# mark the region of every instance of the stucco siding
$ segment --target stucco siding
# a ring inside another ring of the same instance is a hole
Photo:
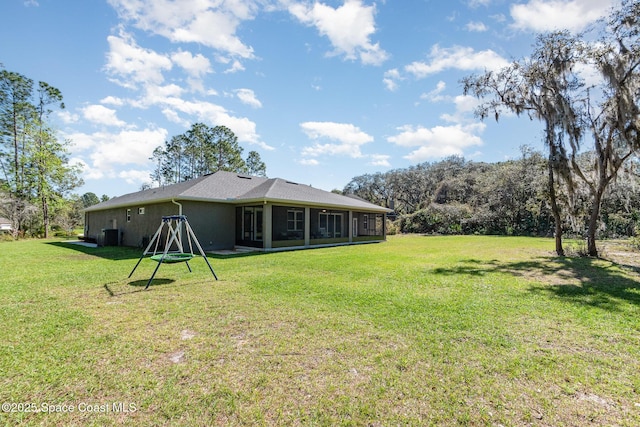
[[[187,216],[188,221],[197,238],[204,250],[234,249],[235,244],[235,231],[236,227],[235,222],[235,206],[228,204],[200,202],[182,202],[183,206],[183,214]]]
[[[163,203],[124,207],[100,211],[86,212],[85,236],[102,244],[103,229],[119,229],[119,244],[124,246],[143,247],[150,241],[160,225],[163,216],[175,215],[179,214],[179,207],[171,202]],[[188,221],[203,249],[208,250],[233,248],[235,243],[234,235],[235,221],[234,206],[230,205],[204,202],[183,202],[183,214],[187,216]],[[161,244],[166,235],[163,233]]]
[[[119,229],[119,244],[125,246],[140,247],[151,239],[160,225],[162,216],[178,214],[178,206],[171,203],[158,203],[160,204],[141,205],[117,208],[101,211],[87,212],[85,231],[85,236],[100,243],[102,240],[102,231],[105,229]]]

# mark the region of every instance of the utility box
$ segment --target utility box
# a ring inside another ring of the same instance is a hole
[[[119,245],[119,241],[118,237],[119,231],[118,229],[104,229],[102,230],[103,234],[103,246],[117,246]]]

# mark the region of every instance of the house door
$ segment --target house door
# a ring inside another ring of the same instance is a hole
[[[243,207],[243,240],[248,241],[262,241],[263,237],[263,207]]]

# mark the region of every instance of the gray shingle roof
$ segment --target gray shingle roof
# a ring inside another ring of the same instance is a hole
[[[218,171],[218,172],[180,183],[124,195],[84,209],[88,212],[113,208],[174,200],[194,200],[237,204],[258,202],[290,203],[335,208],[357,209],[381,212],[389,212],[390,210],[370,203],[361,199],[349,197],[314,188],[310,186],[291,182],[278,178],[270,178],[254,177],[230,172]]]

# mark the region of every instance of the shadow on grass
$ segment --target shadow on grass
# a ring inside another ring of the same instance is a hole
[[[128,282],[126,287],[124,291],[118,288],[118,287],[122,288],[122,286],[112,286],[118,282],[107,283],[103,285],[104,288],[111,297],[115,297],[145,291],[145,289],[148,279],[142,279],[144,280],[139,280]],[[149,287],[149,289],[156,286],[171,284],[175,282],[175,280],[171,279],[154,278]],[[134,289],[129,288],[129,286],[134,287]]]
[[[69,249],[89,255],[112,260],[118,260],[139,259],[142,253],[141,249],[127,247],[117,246],[93,247],[89,247],[67,242],[48,242],[47,244],[67,249]]]
[[[170,279],[154,278],[149,287],[150,288],[156,286],[165,285],[175,283],[175,279]],[[127,283],[131,286],[136,287],[145,287],[150,279],[146,279],[138,280]]]
[[[130,247],[118,246],[90,247],[85,246],[69,242],[50,242],[46,244],[67,249],[71,249],[78,252],[111,260],[128,260],[139,259],[143,253],[143,249]],[[222,254],[206,252],[207,258],[219,260],[232,259],[246,257],[251,257],[267,255],[268,253],[260,251],[250,251],[246,252],[228,253]],[[149,254],[144,257],[149,257]],[[199,253],[196,253],[199,257]]]
[[[233,259],[246,257],[250,257],[263,256],[271,253],[260,251],[249,251],[247,252],[243,252],[223,254],[215,253],[207,253],[207,258],[219,260]]]
[[[530,261],[509,262],[494,260],[488,260],[468,259],[460,261],[460,265],[450,268],[437,268],[432,270],[434,274],[445,275],[458,275],[481,276],[492,273],[509,273],[513,275],[530,279],[533,283],[528,290],[533,293],[548,294],[578,304],[591,306],[612,311],[620,310],[620,303],[625,302],[640,306],[640,279],[632,277],[626,270],[630,270],[625,266],[601,259],[587,258],[555,257],[541,257]]]

